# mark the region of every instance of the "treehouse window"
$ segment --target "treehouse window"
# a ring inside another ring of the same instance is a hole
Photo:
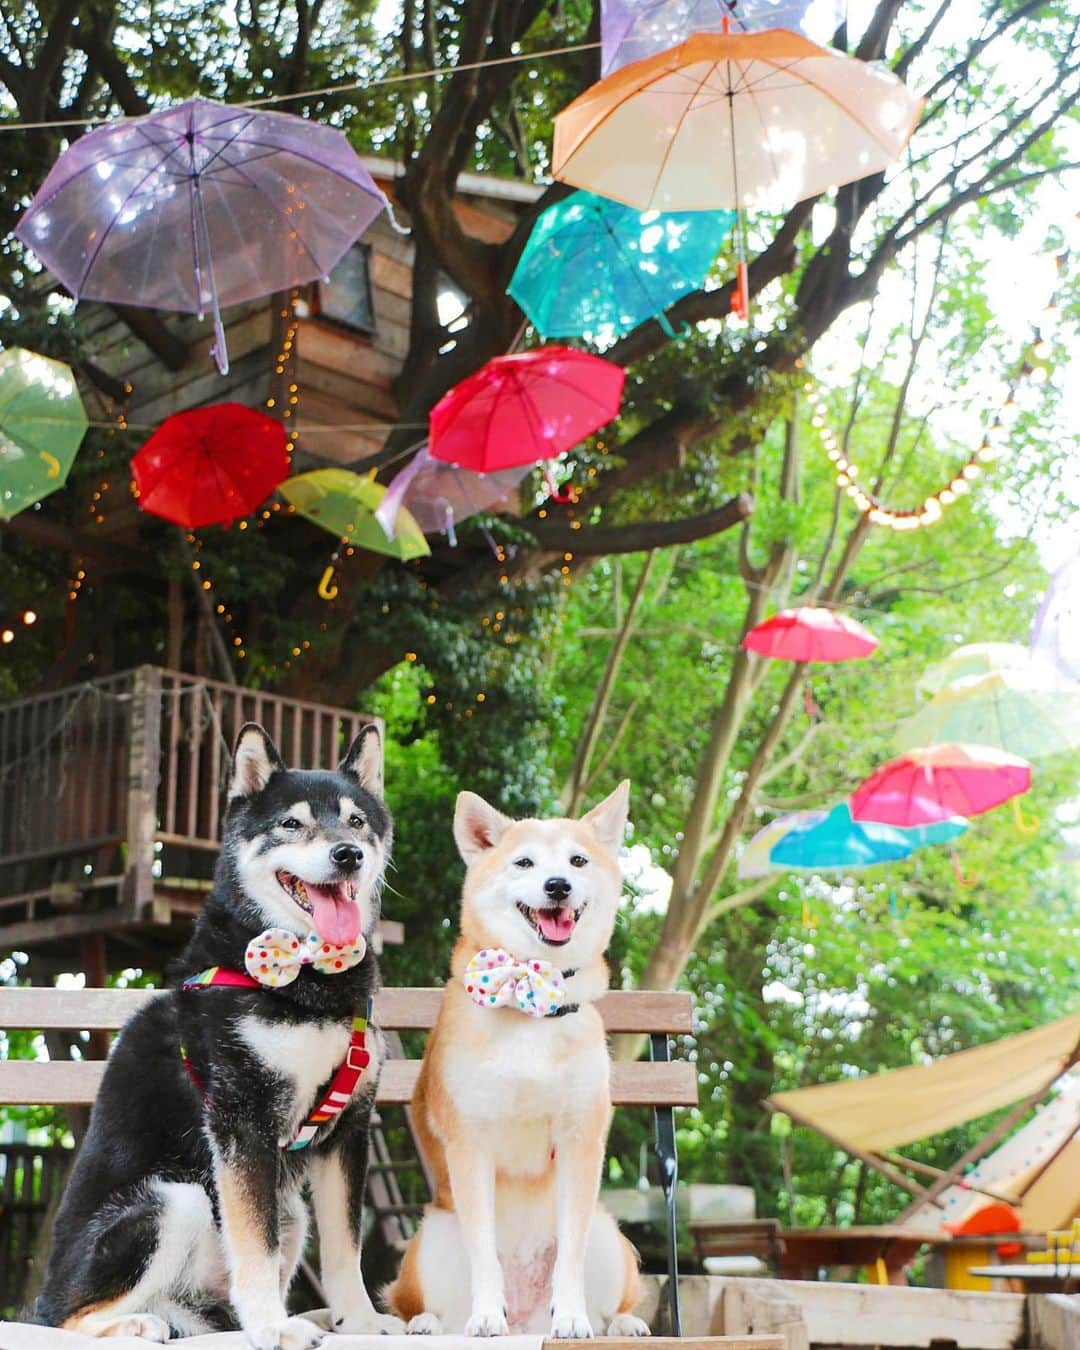
[[[372,336],[375,331],[375,315],[370,274],[370,245],[358,244],[350,248],[325,281],[317,286],[317,312],[320,317],[357,332]]]

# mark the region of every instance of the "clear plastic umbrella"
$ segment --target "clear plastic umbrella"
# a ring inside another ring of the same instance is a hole
[[[386,205],[386,200],[341,131],[296,116],[227,106],[196,98],[161,112],[109,124],[80,138],[57,160],[15,231],[75,297],[214,316],[214,357],[223,375],[229,369],[219,309],[325,277]]]
[[[820,41],[830,40],[843,18],[843,6],[836,0],[601,0],[602,73],[606,75],[628,63],[669,49],[696,32],[721,32],[726,21],[734,31],[778,27],[799,30]]]
[[[456,547],[456,526],[471,516],[486,511],[506,497],[534,467],[526,465],[485,473],[474,472],[433,458],[424,444],[405,468],[395,476],[375,514],[389,537],[396,536],[398,513],[404,505],[425,534],[445,533],[452,547]]]

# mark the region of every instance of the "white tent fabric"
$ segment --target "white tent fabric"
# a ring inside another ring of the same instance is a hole
[[[1054,1022],[989,1044],[962,1051],[928,1063],[853,1079],[773,1095],[768,1104],[835,1141],[840,1147],[851,1146],[856,1152],[875,1153],[936,1135],[956,1125],[1010,1105],[1050,1086],[1072,1064],[1080,1042],[1080,1011]]]

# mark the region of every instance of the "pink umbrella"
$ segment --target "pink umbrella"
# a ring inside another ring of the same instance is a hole
[[[455,527],[472,515],[488,510],[504,499],[530,470],[528,464],[491,473],[478,473],[434,459],[426,446],[422,446],[409,464],[396,475],[375,515],[389,536],[394,537],[398,510],[405,505],[425,534],[446,533],[452,546],[456,546]]]
[[[950,742],[912,750],[876,769],[851,796],[852,818],[904,827],[936,823],[953,817],[977,815],[1030,790],[1031,766],[1025,759],[991,747]]]
[[[447,393],[432,410],[430,418],[430,454],[435,458],[475,472],[489,472],[554,459],[609,422],[619,411],[625,374],[623,369],[600,357],[565,346],[551,345],[525,352],[495,357]]]
[[[829,609],[817,607],[802,607],[777,613],[748,632],[741,643],[743,648],[771,658],[803,663],[812,662],[830,663],[863,658],[870,655],[878,645],[878,639],[858,622]]]

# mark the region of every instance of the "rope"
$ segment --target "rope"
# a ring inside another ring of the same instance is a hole
[[[588,42],[451,66],[434,67],[424,70],[362,80],[295,93],[271,96],[260,99],[225,105],[240,108],[256,108],[354,91],[388,86],[458,73],[545,59],[600,48],[600,42]],[[0,122],[0,132],[5,132],[102,125],[139,119],[128,117],[91,117],[83,118],[26,122]],[[166,109],[154,109],[159,112]]]

